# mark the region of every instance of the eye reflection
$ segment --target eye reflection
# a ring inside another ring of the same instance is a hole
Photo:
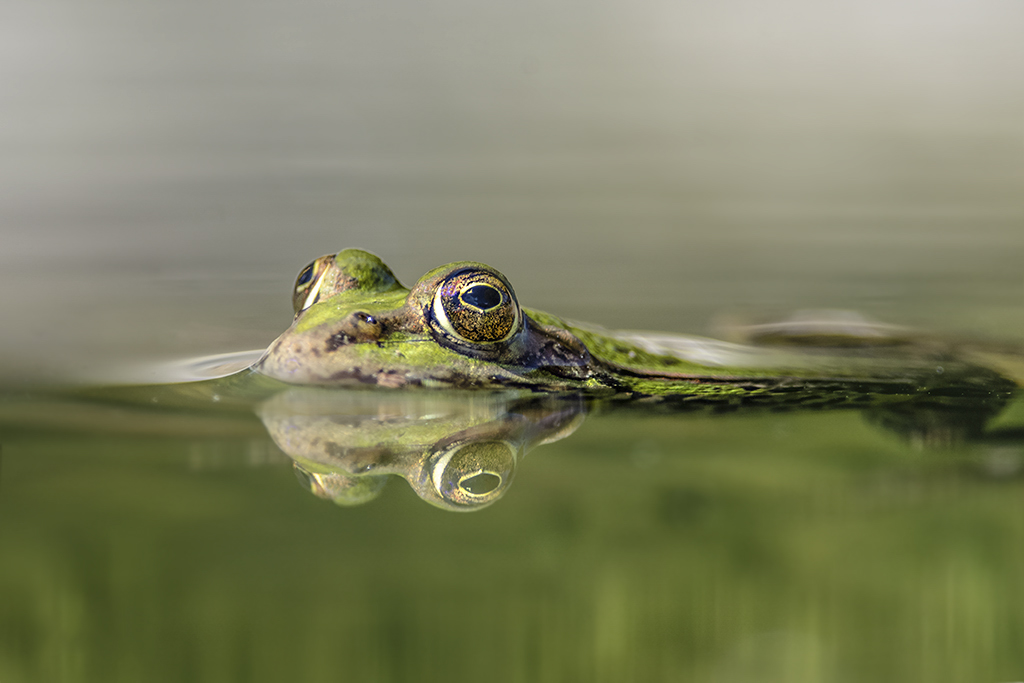
[[[435,457],[431,478],[437,493],[446,501],[456,506],[470,508],[479,507],[493,502],[506,490],[511,481],[518,451],[512,444],[504,441],[478,441],[456,444]]]

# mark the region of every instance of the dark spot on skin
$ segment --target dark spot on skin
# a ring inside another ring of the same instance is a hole
[[[326,379],[332,382],[357,382],[365,384],[377,384],[377,379],[376,375],[367,375],[357,370],[343,370],[332,374]]]
[[[327,352],[333,352],[342,346],[351,343],[351,337],[347,334],[343,332],[340,332],[329,337],[325,345]]]

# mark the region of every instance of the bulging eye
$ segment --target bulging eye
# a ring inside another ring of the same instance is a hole
[[[340,294],[356,290],[366,294],[371,294],[391,292],[402,288],[389,268],[376,255],[357,249],[346,249],[334,254],[322,256],[301,270],[296,280],[293,292],[293,306],[296,316],[317,303],[326,301]]]
[[[477,508],[489,504],[501,496],[511,483],[516,461],[517,450],[506,441],[474,441],[455,445],[435,457],[430,475],[434,488],[443,500],[461,509]]]
[[[312,305],[318,301],[324,279],[324,275],[333,260],[333,256],[323,256],[312,262],[302,269],[297,277],[293,294],[293,307],[296,315]]]
[[[511,286],[498,274],[483,270],[467,269],[450,274],[440,285],[436,291],[433,304],[433,315],[443,331],[461,341],[477,344],[494,344],[509,340],[521,327],[521,314]]]

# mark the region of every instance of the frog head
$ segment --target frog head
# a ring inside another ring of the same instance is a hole
[[[387,387],[419,386],[465,388],[476,387],[569,388],[587,377],[591,359],[585,345],[559,324],[546,324],[521,308],[511,285],[499,271],[480,263],[457,262],[428,271],[410,290],[402,286],[389,268],[375,255],[352,248],[313,261],[300,272],[293,291],[295,319],[252,369],[288,383],[347,386],[365,384]]]

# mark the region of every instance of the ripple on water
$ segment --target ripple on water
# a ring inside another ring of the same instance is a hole
[[[189,358],[158,361],[146,361],[123,363],[115,367],[94,368],[92,372],[79,378],[89,383],[104,384],[140,384],[186,382],[213,379],[230,375],[248,367],[262,356],[264,349],[259,349]]]

